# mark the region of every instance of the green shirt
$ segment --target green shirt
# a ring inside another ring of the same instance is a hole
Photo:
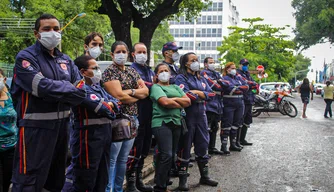
[[[181,125],[181,114],[180,109],[176,108],[166,108],[158,104],[158,99],[162,97],[172,98],[179,97],[179,98],[184,96],[185,94],[181,88],[178,87],[180,86],[175,85],[163,86],[156,84],[154,84],[151,88],[150,94],[150,98],[151,98],[153,103],[153,107],[152,128],[154,128],[161,127],[162,123],[163,122],[167,123],[172,122],[176,125]]]

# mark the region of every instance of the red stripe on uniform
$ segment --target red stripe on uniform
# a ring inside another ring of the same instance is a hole
[[[79,138],[80,142],[80,153],[79,158],[80,164],[80,168],[82,168],[82,130],[80,130],[80,140]]]
[[[19,166],[20,164],[19,172],[21,175],[22,171],[22,163],[23,161],[22,158],[23,160],[22,155],[23,157],[22,148],[23,145],[22,140],[23,140],[22,137],[23,139],[22,135],[23,131],[22,133],[22,127],[20,128],[19,143],[19,152],[20,156],[19,154],[20,159],[20,163]]]
[[[86,149],[86,168],[89,169],[89,159],[88,144],[88,131],[86,128],[85,135],[85,141],[86,147],[85,145]]]

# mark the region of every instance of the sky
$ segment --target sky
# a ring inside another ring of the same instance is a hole
[[[243,27],[247,27],[247,24],[241,21],[242,18],[249,18],[260,17],[264,19],[263,23],[267,24],[271,24],[275,27],[282,27],[286,25],[292,26],[284,32],[292,38],[294,37],[292,30],[295,26],[295,19],[293,15],[294,10],[291,5],[291,0],[231,0],[234,4],[239,12],[240,22],[239,26]],[[334,53],[333,55],[334,48],[328,43],[322,44],[315,45],[306,50],[302,52],[304,56],[308,57],[312,60],[311,69],[316,70],[322,70],[323,66],[324,60],[328,63],[334,59]],[[312,78],[312,74],[309,74],[308,78]]]

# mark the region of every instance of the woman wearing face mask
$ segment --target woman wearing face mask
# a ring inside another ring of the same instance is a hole
[[[111,55],[113,59],[113,63],[104,71],[102,77],[106,91],[113,96],[121,101],[122,103],[121,107],[122,113],[133,116],[133,117],[137,118],[138,114],[138,110],[136,102],[140,99],[144,99],[148,96],[149,92],[144,82],[140,77],[136,70],[132,68],[126,67],[125,64],[128,58],[129,51],[127,46],[124,42],[120,41],[116,41],[111,48]],[[106,191],[110,192],[111,187],[113,192],[119,192],[123,190],[122,188],[125,174],[126,170],[126,164],[128,157],[129,152],[133,145],[134,139],[126,140],[118,142],[112,142],[111,149],[111,153],[109,176],[109,182]]]
[[[156,83],[152,87],[150,96],[152,100],[153,104],[153,108],[152,129],[154,135],[157,143],[159,152],[157,156],[155,171],[155,184],[154,191],[161,191],[165,192],[167,188],[166,184],[169,180],[169,171],[171,167],[172,163],[172,158],[173,154],[175,154],[181,133],[181,114],[180,109],[187,107],[191,104],[190,100],[180,88],[176,85],[170,85],[169,80],[171,75],[168,65],[162,63],[157,65],[155,69],[156,79]]]
[[[229,82],[228,84],[229,86],[224,88],[223,93],[223,106],[224,104],[223,112],[221,134],[220,133],[222,143],[221,150],[226,154],[230,153],[227,147],[228,137],[230,137],[230,151],[241,151],[243,148],[236,146],[237,138],[237,132],[242,123],[243,117],[244,107],[243,94],[248,91],[248,87],[245,82],[237,74],[236,69],[236,65],[232,62],[228,62],[225,66],[223,74],[223,79]]]
[[[200,67],[196,54],[190,52],[181,57],[179,75],[176,76],[175,82],[186,94],[190,98],[192,103],[190,107],[185,108],[186,114],[186,119],[185,117],[188,132],[183,134],[180,140],[181,141],[179,149],[180,153],[178,154],[179,158],[179,190],[184,191],[188,191],[189,189],[187,183],[187,173],[190,157],[190,151],[193,143],[197,162],[201,174],[200,184],[212,186],[217,186],[219,183],[209,178],[208,165],[209,157],[207,153],[209,141],[209,136],[205,104],[205,100],[211,100],[215,95],[204,78],[201,78],[199,73]]]
[[[71,135],[70,141],[72,156],[71,166],[70,166],[68,171],[72,172],[71,178],[73,182],[73,185],[69,191],[104,191],[108,183],[108,172],[110,155],[111,135],[111,122],[115,117],[115,113],[119,111],[118,100],[110,95],[100,86],[101,72],[94,58],[87,55],[79,56],[74,62],[86,82],[81,86],[85,87],[87,93],[86,98],[79,106],[73,107],[74,119],[74,125],[70,135]],[[64,189],[65,191],[69,189]]]
[[[84,42],[85,42],[84,47],[85,51],[85,55],[89,55],[93,57],[95,59],[99,57],[103,50],[104,43],[103,38],[103,37],[100,33],[96,32],[92,32],[85,37]]]
[[[3,70],[0,69],[0,126],[0,191],[8,191],[10,186],[12,173],[13,161],[15,146],[17,142],[17,129],[16,124],[17,114],[14,109],[11,97],[7,89],[6,84],[6,78],[4,74]]]

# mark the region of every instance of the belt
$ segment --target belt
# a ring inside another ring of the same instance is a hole
[[[243,95],[223,95],[224,98],[243,98]]]
[[[216,95],[222,95],[222,92],[220,91],[214,91]]]
[[[110,119],[106,118],[100,118],[98,119],[85,119],[83,120],[83,124],[84,126],[91,125],[99,125],[108,124],[112,122]]]
[[[30,120],[53,120],[67,118],[70,116],[70,112],[69,110],[67,111],[52,112],[44,113],[27,113],[25,114],[23,119]]]
[[[202,100],[198,100],[200,101],[195,101],[195,103],[204,103],[206,101]]]

